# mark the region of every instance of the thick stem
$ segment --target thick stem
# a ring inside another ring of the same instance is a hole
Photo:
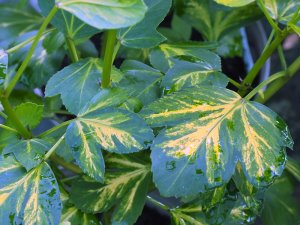
[[[26,139],[30,139],[32,136],[30,132],[25,128],[15,113],[7,98],[2,98],[1,101],[3,107],[8,117],[12,122],[15,128],[22,137]]]
[[[268,100],[279,90],[296,74],[296,72],[300,70],[300,55],[287,69],[288,70],[284,71],[280,72],[286,74],[282,78],[277,80],[268,87],[264,92],[263,97],[262,96],[258,96],[255,100],[256,101],[262,103],[266,102]]]
[[[37,46],[40,39],[48,25],[56,13],[58,9],[56,6],[54,6],[44,21],[39,30],[23,62],[13,78],[7,87],[6,86],[5,92],[4,94],[7,99],[9,95],[10,95],[13,89],[22,75],[26,68]]]
[[[73,63],[78,61],[79,59],[76,48],[74,41],[69,37],[66,36],[65,39],[67,45],[69,50],[71,59]]]
[[[102,75],[101,85],[103,89],[108,88],[110,87],[111,83],[111,70],[113,62],[113,57],[114,49],[116,38],[117,31],[115,30],[108,30],[107,33],[107,39],[105,48],[104,63]]]
[[[52,154],[50,158],[53,161],[59,164],[65,168],[77,174],[82,174],[82,170],[77,166],[71,163],[68,163],[66,162],[61,158],[55,154]]]
[[[247,92],[248,90],[251,86],[254,80],[258,74],[260,70],[267,60],[277,48],[280,44],[286,35],[286,31],[284,34],[278,35],[276,37],[269,47],[265,49],[265,50],[256,62],[255,64],[243,81],[241,86],[238,92],[241,96],[244,96]]]

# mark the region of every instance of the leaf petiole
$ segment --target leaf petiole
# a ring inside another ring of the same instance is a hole
[[[45,161],[53,154],[64,139],[65,137],[65,133],[64,135],[60,137],[60,138],[52,147],[46,154],[44,158],[44,162]]]

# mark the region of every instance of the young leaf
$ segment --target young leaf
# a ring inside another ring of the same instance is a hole
[[[110,152],[123,153],[130,153],[139,151],[146,148],[148,143],[153,139],[153,135],[152,131],[140,117],[126,110],[118,109],[113,107],[124,102],[127,97],[126,94],[118,89],[113,89],[109,90],[103,90],[93,98],[91,102],[87,104],[79,114],[77,119],[68,126],[66,136],[66,140],[73,153],[74,157],[84,172],[98,181],[103,181],[104,171],[104,163],[101,151],[101,148]]]
[[[147,65],[137,61],[131,60],[127,60],[121,65],[121,70],[124,74],[124,78],[120,81],[119,86],[123,89],[127,91],[129,96],[138,98],[144,106],[152,102],[160,96],[160,92],[159,83],[161,81],[163,74],[159,71]]]
[[[146,119],[147,123],[155,127],[168,126],[154,139],[151,156],[154,180],[161,193],[166,196],[181,196],[192,195],[223,184],[227,183],[234,173],[236,163],[239,161],[246,176],[250,183],[257,187],[263,187],[269,185],[274,178],[281,175],[286,160],[285,147],[292,148],[293,143],[286,125],[279,116],[268,108],[258,103],[248,101],[243,99],[236,93],[227,89],[216,87],[199,86],[194,88],[189,88],[165,97],[151,104],[142,111],[141,115]]]
[[[172,4],[172,0],[145,0],[148,10],[143,20],[137,24],[131,27],[125,29],[121,29],[118,33],[118,38],[122,45],[133,48],[150,48],[156,46],[160,43],[166,40],[166,38],[156,30],[157,26],[161,23],[169,11]]]
[[[21,165],[11,156],[3,157],[3,155],[0,159],[0,220],[2,224],[40,224],[59,225],[61,205],[59,189],[55,177],[47,163],[43,163],[39,166],[28,173],[26,173]]]
[[[49,145],[46,141],[39,139],[32,139],[28,140],[20,140],[12,144],[7,145],[3,150],[3,154],[13,153],[16,158],[26,169],[28,171],[33,168],[40,164],[42,162],[45,152],[49,149]]]
[[[150,181],[150,166],[147,162],[143,162],[140,157],[137,159],[129,156],[119,155],[111,155],[105,159],[108,166],[104,184],[100,184],[86,177],[75,181],[72,186],[71,197],[76,206],[85,212],[104,212],[114,207],[112,215],[112,225],[116,225],[123,224],[130,225],[134,224],[138,217],[141,213],[145,203],[148,185]]]
[[[48,97],[54,96],[60,94],[63,102],[67,109],[74,114],[78,114],[81,108],[89,101],[100,91],[100,87],[99,83],[102,72],[102,62],[98,59],[90,58],[88,59],[84,59],[77,62],[66,67],[62,70],[57,73],[48,81],[45,94]],[[112,82],[114,83],[119,81],[122,77],[121,73],[114,69],[112,71]]]
[[[292,196],[294,189],[292,182],[288,178],[287,176],[283,176],[277,180],[266,192],[265,197],[264,208],[262,214],[263,221],[265,225],[271,225],[275,224],[286,225],[296,224],[299,222],[298,205],[295,198]]]
[[[221,87],[226,87],[228,83],[228,77],[219,71],[221,70],[220,65],[212,65],[204,61],[195,62],[191,62],[179,60],[177,60],[174,66],[169,69],[166,74],[162,81],[161,85],[165,87],[174,91],[193,86],[198,85],[215,85]]]
[[[99,29],[115,29],[132,26],[137,23],[143,19],[147,10],[146,6],[142,0],[117,1],[113,0],[100,1],[96,0],[80,0],[76,1],[68,0],[55,0],[58,7],[67,11],[71,13],[83,21],[91,26],[95,27]]]
[[[23,103],[15,107],[15,112],[18,117],[19,117],[22,124],[30,129],[32,129],[37,126],[40,122],[43,116],[43,105],[38,105],[34,103],[30,102],[25,102],[27,103]],[[10,118],[8,118],[8,124],[13,124],[13,120],[12,122]]]
[[[220,58],[215,54],[206,49],[212,49],[217,47],[217,45],[210,43],[186,43],[182,44],[162,44],[150,51],[150,61],[153,67],[165,73],[169,70],[168,69],[174,65],[172,58],[178,56],[188,56],[197,58],[203,60],[211,65],[215,68],[221,69],[221,65]]]
[[[70,13],[66,11],[62,10],[59,10],[54,17],[51,22],[55,27],[56,27],[69,38],[76,40],[82,38],[86,38],[91,36],[99,32],[99,30],[95,28],[90,26]],[[38,2],[41,9],[41,13],[45,16],[47,16],[55,4],[55,0],[43,0]]]
[[[205,40],[212,41],[217,41],[231,30],[239,28],[260,18],[262,14],[258,6],[255,4],[248,5],[243,7],[233,8],[222,6],[217,4],[211,0],[186,0],[182,6],[182,17],[190,24],[201,33]]]
[[[274,20],[284,24],[287,24],[292,18],[300,5],[300,1],[296,0],[263,0],[263,2],[267,10],[271,16]]]
[[[255,1],[256,0],[214,0],[219,4],[221,4],[232,7],[237,7],[244,6],[251,3]]]

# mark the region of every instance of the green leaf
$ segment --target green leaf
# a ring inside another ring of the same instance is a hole
[[[49,54],[53,53],[59,49],[63,46],[65,42],[65,38],[63,34],[64,33],[62,33],[55,29],[46,36],[42,43],[44,50],[45,48],[48,54]]]
[[[121,65],[121,70],[124,74],[124,78],[120,81],[119,85],[122,89],[126,90],[129,96],[138,98],[142,103],[143,105],[147,105],[155,100],[160,97],[160,89],[159,84],[162,78],[163,74],[159,71],[147,65],[137,61],[131,60],[127,60]],[[128,102],[130,100],[130,99],[126,101]]]
[[[218,2],[216,3],[221,4],[232,7],[238,7],[247,5],[255,1],[256,0],[215,0],[215,2]]]
[[[71,13],[83,21],[91,26],[95,27],[99,29],[116,29],[120,28],[127,27],[134,25],[143,19],[147,10],[146,6],[142,0],[127,0],[123,1],[109,0],[104,1],[94,0],[80,0],[76,1],[70,0],[56,0],[56,3],[59,8],[67,11]]]
[[[63,102],[70,113],[78,114],[81,108],[97,94],[100,90],[100,84],[99,84],[102,72],[102,63],[99,59],[95,58],[90,58],[88,59],[84,59],[77,62],[66,67],[54,75],[48,82],[46,88],[46,97],[54,96],[60,94]],[[112,81],[113,83],[117,82],[121,79],[122,75],[118,70],[114,69],[112,71]]]
[[[150,61],[153,67],[165,73],[169,70],[168,69],[174,65],[173,57],[186,56],[194,57],[203,61],[205,61],[211,65],[216,68],[221,69],[221,65],[220,58],[215,54],[207,50],[212,49],[217,47],[217,45],[213,43],[195,43],[188,43],[166,44],[162,44],[150,51]]]
[[[167,126],[155,139],[151,148],[152,168],[156,185],[164,196],[181,196],[192,195],[223,184],[227,183],[234,173],[236,162],[240,162],[244,173],[251,184],[259,188],[269,185],[274,178],[281,175],[286,160],[285,147],[292,148],[293,143],[286,125],[278,115],[263,105],[243,99],[236,93],[227,89],[216,87],[199,86],[194,88],[189,88],[165,97],[151,104],[141,111],[141,115],[145,118],[146,122],[154,127],[160,127]]]
[[[109,155],[105,160],[108,166],[104,184],[100,184],[87,177],[77,180],[73,183],[71,193],[71,198],[77,207],[86,212],[104,212],[113,208],[112,219],[112,225],[118,225],[123,224],[130,225],[134,224],[138,217],[141,213],[144,206],[148,189],[148,184],[150,181],[150,167],[149,162],[145,162],[141,160],[143,156],[139,155],[132,155],[128,156],[120,155]]]
[[[274,20],[284,24],[287,24],[293,17],[295,13],[300,5],[300,1],[296,0],[263,0],[263,2],[267,10],[271,16]]]
[[[70,13],[66,11],[62,10],[59,10],[54,17],[51,22],[57,28],[68,37],[72,39],[77,40],[75,39],[87,38],[95,34],[101,32],[93,27],[92,27],[82,21]],[[45,16],[47,16],[55,4],[55,0],[42,0],[44,1],[39,1],[39,5],[41,9],[41,13]]]
[[[223,57],[230,58],[237,57],[235,56],[242,57],[243,57],[243,42],[242,44],[243,38],[239,29],[234,31],[229,33],[230,34],[225,35],[221,38],[219,42],[219,46],[217,49],[217,54]]]
[[[163,79],[161,85],[165,87],[174,91],[193,86],[198,85],[215,85],[221,87],[226,87],[228,83],[228,77],[219,71],[221,70],[220,65],[212,65],[209,63],[204,61],[192,62],[177,60],[174,66],[169,69]]]
[[[1,35],[0,39],[1,46],[4,46],[1,42],[13,39],[29,31],[33,30],[38,29],[40,25],[42,22],[42,17],[41,17],[33,10],[29,8],[24,8],[20,9],[15,6],[15,4],[5,4],[1,3],[0,6],[1,13],[0,16],[0,31]]]
[[[46,141],[39,139],[31,139],[29,140],[20,140],[12,144],[7,145],[3,150],[3,154],[13,153],[16,158],[26,169],[28,171],[33,168],[40,164],[42,162],[44,155],[47,150],[49,150],[49,145]]]
[[[43,105],[38,105],[34,103],[30,102],[25,102],[27,103],[23,103],[15,107],[15,112],[18,117],[23,125],[32,129],[37,126],[40,122],[43,116]],[[10,118],[8,118],[8,124],[12,124],[13,126],[13,121],[10,120]]]
[[[265,225],[272,225],[276,224],[285,225],[297,224],[299,221],[298,208],[299,206],[293,194],[294,190],[294,186],[292,182],[288,178],[287,176],[282,176],[266,191],[265,195],[265,199],[264,208],[262,214],[263,221]]]
[[[299,183],[300,181],[300,166],[299,162],[291,158],[288,158],[288,160],[286,166],[287,171],[295,177],[298,181]]]
[[[214,1],[210,0],[185,0],[180,10],[182,11],[181,16],[198,31],[200,32],[205,40],[212,41],[217,41],[230,31],[244,26],[249,23],[251,23],[260,18],[262,14],[260,8],[255,4],[253,4],[242,7],[234,8],[218,5]]]
[[[118,38],[122,45],[133,48],[150,48],[156,46],[160,43],[166,40],[166,38],[156,30],[157,26],[161,23],[169,11],[172,4],[172,0],[145,0],[148,10],[143,20],[137,24],[133,26],[126,29],[123,29],[118,32]]]
[[[300,26],[295,25],[293,24],[288,25],[293,29],[295,33],[297,33],[300,37]]]
[[[149,142],[153,140],[153,135],[152,131],[141,118],[135,114],[125,110],[115,108],[113,107],[119,105],[125,101],[127,97],[124,91],[114,88],[110,90],[103,90],[93,98],[91,102],[84,107],[82,111],[78,114],[78,118],[68,126],[66,134],[66,141],[73,153],[74,157],[84,172],[98,181],[103,181],[104,173],[104,163],[101,148],[110,152],[123,153],[130,153],[139,151],[146,148]]]
[[[59,189],[55,177],[47,163],[43,163],[35,169],[30,171],[29,173],[26,173],[21,165],[20,166],[12,156],[0,157],[0,220],[2,224],[44,224],[55,225],[59,224],[61,206]]]
[[[1,49],[0,50],[0,89],[2,89],[4,82],[6,76],[7,76],[8,60],[8,56],[6,52]]]

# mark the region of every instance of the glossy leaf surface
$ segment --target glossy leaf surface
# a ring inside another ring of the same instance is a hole
[[[256,0],[214,0],[219,4],[221,4],[232,7],[237,7],[244,6],[255,1]]]
[[[300,5],[300,1],[298,0],[263,0],[263,2],[267,10],[273,19],[281,23],[285,24],[289,22],[293,17],[295,13]]]
[[[150,167],[149,162],[144,162],[140,156],[109,155],[106,159],[107,167],[107,171],[104,184],[100,184],[94,181],[89,178],[85,177],[74,182],[71,193],[71,198],[75,205],[86,212],[104,212],[114,207],[112,215],[112,219],[111,223],[114,225],[121,224],[132,225],[141,213],[145,203],[148,185],[150,178]],[[82,195],[82,191],[87,194]]]
[[[140,117],[126,110],[114,108],[113,106],[116,106],[124,102],[127,97],[125,93],[118,89],[112,89],[110,90],[103,90],[97,95],[93,99],[80,113],[78,118],[68,126],[66,137],[67,143],[72,150],[74,157],[84,171],[93,178],[99,181],[103,181],[104,171],[104,163],[101,151],[103,149],[111,152],[122,153],[130,153],[139,151],[146,148],[149,142],[153,139],[153,135],[152,131]]]
[[[2,224],[24,224],[28,225],[39,224],[55,225],[59,224],[61,206],[58,186],[55,177],[47,163],[43,163],[35,169],[26,174],[22,166],[12,157],[0,157],[0,220]]]
[[[3,154],[12,153],[13,153],[17,160],[25,167],[27,171],[35,167],[42,162],[45,153],[49,148],[49,144],[46,142],[40,139],[31,139],[29,140],[20,140],[12,144],[10,144],[4,148],[3,153]]]
[[[112,0],[81,0],[77,1],[69,0],[56,0],[58,7],[67,11],[71,13],[83,21],[91,26],[95,27],[99,29],[115,29],[132,26],[142,20],[147,10],[146,6],[142,0],[128,0],[124,1]]]
[[[171,0],[145,0],[145,4],[147,5],[148,9],[144,19],[139,23],[134,26],[124,29],[120,30],[118,34],[118,38],[122,45],[133,48],[150,48],[156,46],[160,43],[166,40],[166,38],[156,30],[157,26],[162,22],[164,18],[167,14],[171,6],[172,2]]]
[[[51,22],[51,23],[67,36],[67,37],[75,40],[77,39],[89,37],[99,32],[99,30],[95,28],[88,25],[70,13],[66,11],[62,10],[59,10],[54,17]],[[47,16],[55,4],[55,0],[43,0],[38,2],[44,16]]]
[[[127,60],[121,65],[121,70],[124,74],[124,78],[120,81],[119,85],[122,89],[126,90],[129,96],[138,98],[144,106],[152,102],[160,96],[160,92],[159,84],[163,76],[161,72],[147,65],[137,61],[131,60]]]
[[[174,66],[169,69],[163,79],[161,85],[168,89],[172,89],[173,91],[183,89],[181,88],[191,87],[197,85],[215,85],[221,87],[226,87],[228,83],[228,77],[219,71],[221,70],[220,65],[213,65],[207,62],[199,60],[200,61],[190,62],[180,60],[176,61]]]
[[[206,62],[211,65],[209,66],[221,70],[221,62],[219,57],[215,54],[207,50],[212,49],[216,47],[216,45],[212,43],[201,43],[197,44],[191,43],[182,44],[178,44],[162,44],[155,48],[150,52],[150,61],[153,67],[165,73],[169,70],[168,69],[174,65],[173,58],[175,57],[186,56],[193,57]]]
[[[202,34],[205,40],[212,41],[218,41],[223,36],[232,30],[239,28],[260,18],[262,14],[258,6],[254,3],[243,7],[233,8],[219,5],[211,0],[187,0],[183,2],[181,10],[182,11],[181,16]]]
[[[98,59],[91,58],[87,59],[84,59],[77,62],[66,67],[62,70],[57,73],[51,78],[47,84],[46,89],[46,96],[49,97],[54,96],[60,94],[63,102],[67,109],[74,114],[78,114],[81,108],[97,94],[100,90],[100,79],[102,72],[102,62]],[[112,75],[112,82],[118,82],[122,76],[120,72],[113,68]]]
[[[160,127],[167,126],[155,139],[151,148],[152,168],[154,175],[154,180],[161,193],[166,196],[182,196],[195,194],[209,188],[218,186],[228,182],[234,172],[236,163],[239,161],[249,182],[257,187],[263,187],[271,183],[275,177],[281,174],[286,160],[285,147],[292,148],[293,144],[287,126],[279,116],[268,108],[260,104],[242,99],[237,93],[224,88],[200,86],[193,88],[189,88],[165,97],[149,105],[141,113],[148,123],[154,127]]]

